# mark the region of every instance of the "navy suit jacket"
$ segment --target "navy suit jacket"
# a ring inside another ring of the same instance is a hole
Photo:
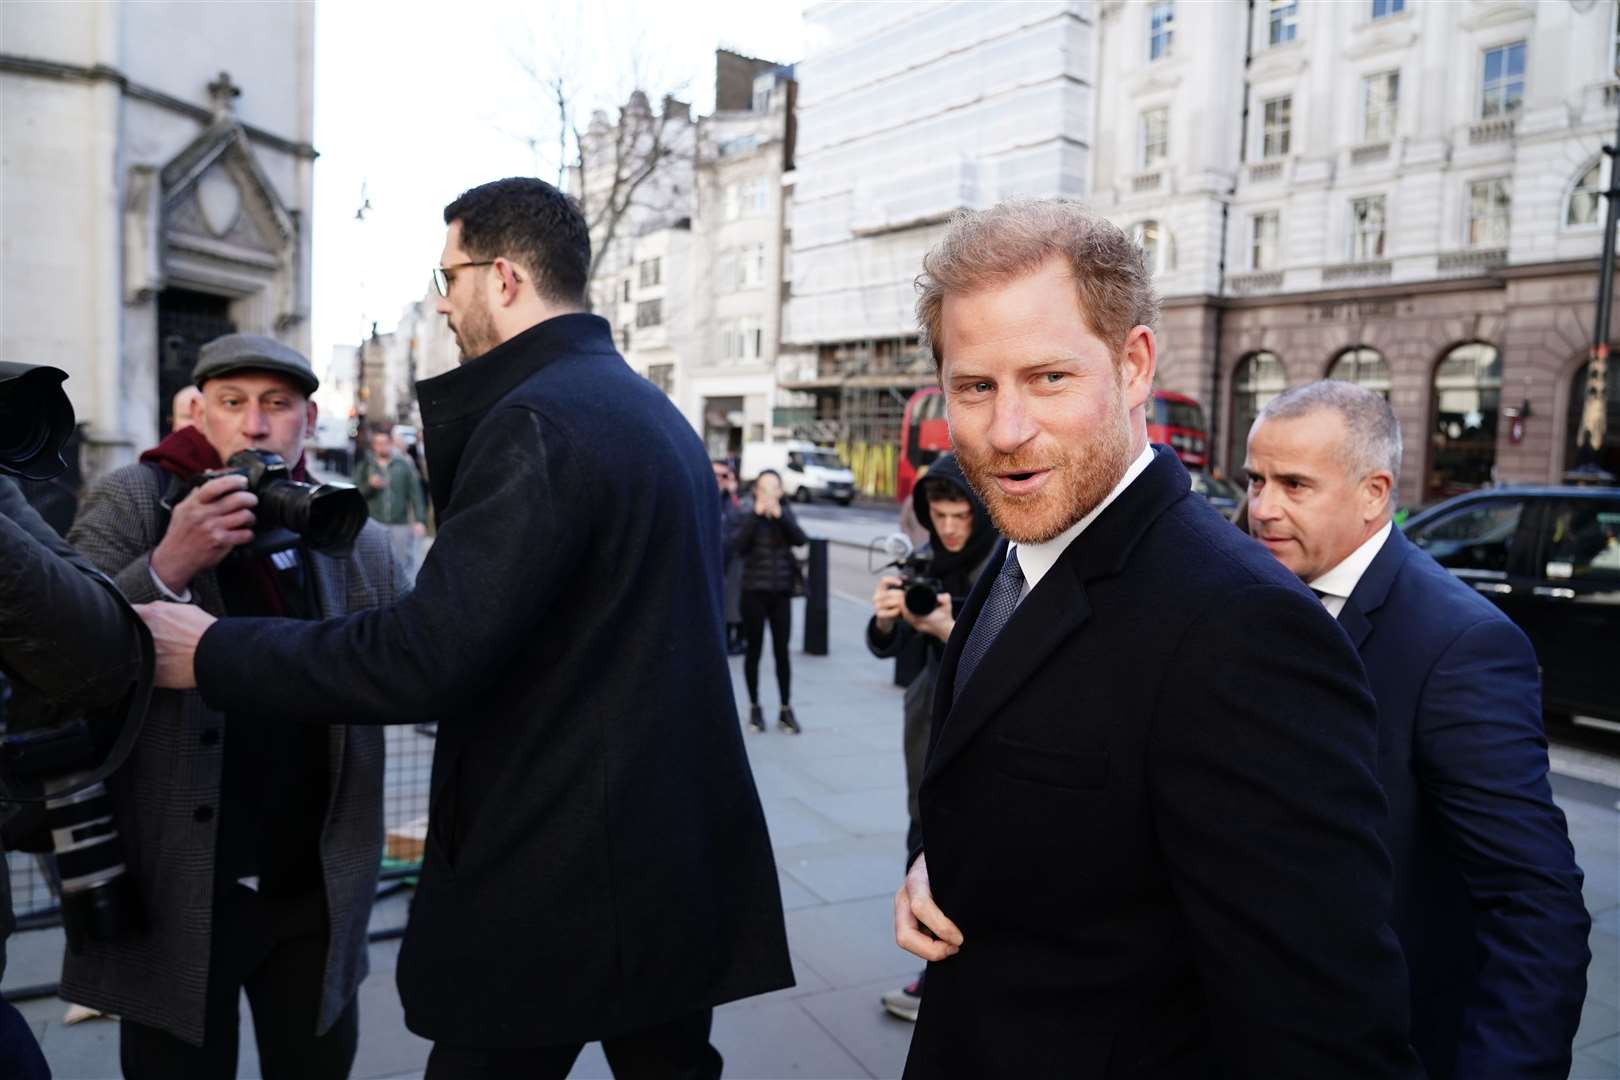
[[[1392,894],[1389,860],[1377,837],[1386,808],[1376,780],[1376,710],[1351,644],[1302,584],[1195,495],[1176,455],[1161,446],[1152,464],[1077,538],[1022,602],[954,701],[951,692],[962,648],[1005,558],[1004,546],[990,561],[963,610],[939,670],[930,753],[920,792],[923,836],[934,898],[965,934],[961,951],[930,969],[907,1065],[907,1077],[1224,1078],[1391,1079],[1420,1075],[1407,1036],[1406,974],[1389,919]]]
[[[1584,1000],[1589,922],[1564,816],[1551,800],[1536,656],[1527,638],[1505,615],[1394,530],[1353,590],[1338,618],[1362,656],[1379,711],[1379,775],[1391,808],[1383,834],[1395,867],[1395,928],[1407,957],[1412,991],[1413,1041],[1431,1077],[1564,1078],[1571,1067],[1571,1046]]]

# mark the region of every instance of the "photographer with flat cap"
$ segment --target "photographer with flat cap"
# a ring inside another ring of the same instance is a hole
[[[367,970],[367,930],[383,839],[381,796],[384,749],[381,729],[264,724],[209,707],[194,691],[159,691],[130,764],[111,787],[126,810],[130,868],[142,891],[149,924],[144,933],[67,957],[62,996],[121,1017],[120,1052],[125,1077],[233,1077],[238,1063],[239,994],[246,989],[265,1077],[347,1077],[357,1043],[356,991]],[[280,341],[234,333],[204,344],[193,376],[201,394],[192,426],[176,430],[130,466],[112,472],[89,493],[69,537],[132,601],[177,600],[216,615],[270,615],[314,620],[391,602],[406,589],[383,528],[367,521],[346,551],[276,525],[270,491],[237,473],[207,477],[243,452],[266,466],[246,473],[277,473],[272,454],[284,460],[287,481],[305,480],[302,446],[317,417],[311,395],[320,385],[306,358]]]

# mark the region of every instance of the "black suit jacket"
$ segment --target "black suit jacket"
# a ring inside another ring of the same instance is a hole
[[[457,370],[419,384],[439,532],[409,597],[386,608],[319,623],[250,619],[220,621],[203,637],[197,656],[199,687],[210,704],[236,715],[298,716],[343,723],[408,723],[442,716],[433,766],[426,859],[399,961],[398,979],[408,1027],[427,1037],[465,1046],[509,1047],[589,1041],[629,1033],[726,1001],[792,984],[779,890],[765,824],[741,738],[723,643],[718,495],[709,462],[695,433],[666,397],[619,358],[605,320],[568,314],[542,323]]]
[[[1354,651],[1315,598],[1264,551],[1189,492],[1189,478],[1172,452],[1160,447],[1153,462],[1072,545],[1020,605],[957,700],[937,694],[933,744],[921,792],[924,841],[934,896],[966,938],[956,956],[932,965],[907,1067],[907,1077],[1363,1078],[1420,1076],[1408,1039],[1404,965],[1389,923],[1391,866],[1376,833],[1386,810],[1374,775],[1376,714]],[[938,686],[952,687],[960,652],[1004,558],[999,552],[975,589],[947,649]]]
[[[1551,801],[1536,655],[1523,633],[1501,612],[1394,530],[1354,588],[1338,619],[1360,652],[1378,705],[1380,728],[1379,775],[1391,808],[1384,834],[1395,870],[1394,926],[1406,953],[1411,981],[1413,1040],[1430,1077],[1563,1078],[1571,1067],[1571,1046],[1584,1004],[1589,922],[1563,813]]]

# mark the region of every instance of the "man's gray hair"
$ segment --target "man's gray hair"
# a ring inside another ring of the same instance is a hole
[[[1323,409],[1335,410],[1344,420],[1348,432],[1341,450],[1346,470],[1357,479],[1384,469],[1399,480],[1403,449],[1401,429],[1387,400],[1379,393],[1347,381],[1327,379],[1288,389],[1263,407],[1255,421],[1298,419]],[[1392,487],[1391,504],[1395,501]]]

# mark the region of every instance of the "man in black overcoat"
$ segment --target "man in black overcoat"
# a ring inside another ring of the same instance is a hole
[[[717,1077],[721,1061],[707,1039],[713,1005],[791,985],[779,889],[764,820],[741,738],[723,643],[718,493],[702,443],[666,396],[624,364],[606,320],[584,313],[590,238],[576,205],[543,181],[511,178],[470,190],[445,209],[448,237],[434,283],[463,355],[460,368],[417,385],[439,532],[408,598],[373,612],[311,624],[269,619],[211,619],[169,604],[142,609],[160,640],[160,682],[197,686],[211,706],[249,717],[303,716],[335,723],[410,723],[439,717],[425,861],[397,971],[408,1028],[435,1041],[428,1077],[565,1076],[582,1044],[599,1039],[619,1076]]]
[[[1375,710],[1353,648],[1305,587],[1189,490],[1189,477],[1169,448],[1149,446],[1144,422],[1155,366],[1156,299],[1140,252],[1118,228],[1063,200],[1020,201],[960,216],[926,259],[918,310],[940,370],[957,458],[1008,543],[993,556],[954,628],[938,676],[931,746],[920,793],[923,843],[896,898],[896,940],[931,964],[906,1071],[909,1077],[1402,1078],[1422,1075],[1409,1044],[1404,961],[1389,925],[1392,870],[1377,833],[1386,809],[1376,778]]]

